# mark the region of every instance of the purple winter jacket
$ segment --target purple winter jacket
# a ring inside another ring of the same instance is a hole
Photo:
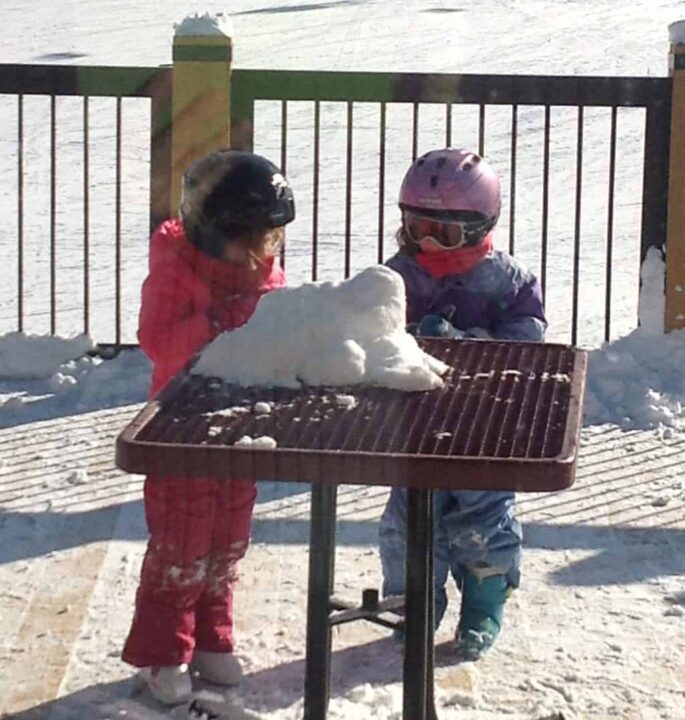
[[[485,329],[493,338],[526,341],[543,341],[547,323],[544,312],[541,288],[535,276],[524,268],[516,259],[504,251],[494,250],[492,254],[484,258],[472,269],[462,274],[449,275],[439,279],[434,277],[410,256],[397,254],[386,261],[386,265],[400,273],[404,279],[407,297],[407,323],[417,323],[428,314],[444,315],[458,330],[467,331],[473,328]]]

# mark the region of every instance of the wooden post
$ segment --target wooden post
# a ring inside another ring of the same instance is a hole
[[[669,73],[672,79],[672,100],[668,200],[667,241],[666,248],[666,291],[665,328],[669,331],[685,327],[685,20],[669,25],[671,43],[669,57]]]
[[[230,129],[230,80],[232,53],[232,42],[230,37],[219,31],[208,34],[181,34],[177,31],[173,43],[172,145],[171,152],[171,190],[170,207],[172,214],[176,213],[180,199],[183,173],[191,162],[212,150],[229,147]],[[204,32],[201,26],[198,33]]]

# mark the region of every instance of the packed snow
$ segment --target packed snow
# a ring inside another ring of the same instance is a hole
[[[86,352],[93,349],[94,343],[86,335],[68,339],[50,336],[40,336],[15,332],[4,335],[0,347],[0,379],[15,378],[23,379],[53,377],[62,369],[66,370],[71,362],[84,357]],[[81,370],[90,363],[86,360],[82,365]]]
[[[681,44],[685,43],[685,20],[682,20],[669,24],[668,28],[670,41],[675,44]]]
[[[297,387],[302,384],[334,386],[368,383],[406,391],[430,390],[443,385],[442,375],[449,369],[447,365],[421,350],[414,338],[406,332],[406,305],[404,283],[400,275],[386,266],[375,265],[344,281],[334,282],[306,283],[298,287],[281,289],[268,294],[261,299],[253,316],[242,328],[221,334],[203,352],[193,369],[195,373],[221,378],[225,381],[245,386],[255,385]]]
[[[224,36],[231,37],[233,30],[233,25],[229,15],[222,13],[206,13],[200,14],[196,13],[185,18],[179,23],[174,24],[174,32],[175,36],[198,36],[202,37],[213,36],[219,37]]]
[[[641,269],[640,329],[635,328],[639,244],[642,111],[620,112],[616,238],[631,247],[615,258],[613,342],[599,346],[603,317],[598,313],[604,214],[606,136],[595,131],[607,123],[602,111],[586,113],[581,294],[581,343],[590,348],[585,415],[576,485],[564,493],[519,495],[519,516],[524,526],[523,584],[509,601],[502,637],[482,663],[455,664],[449,650],[457,615],[456,592],[436,640],[436,695],[440,720],[683,720],[685,703],[685,532],[684,331],[663,335],[663,258],[653,251]],[[15,720],[88,720],[186,718],[187,707],[164,713],[143,694],[118,656],[129,625],[146,534],[139,479],[113,468],[113,439],[147,398],[151,364],[138,350],[105,360],[88,353],[93,340],[71,334],[82,316],[76,283],[57,275],[58,337],[49,337],[45,246],[48,230],[50,99],[25,97],[26,218],[26,334],[1,334],[16,324],[15,282],[5,283],[0,294],[0,693],[0,715]],[[683,42],[682,3],[671,0],[639,0],[620,7],[612,0],[589,3],[536,0],[460,4],[437,0],[275,3],[236,0],[231,5],[235,67],[434,72],[666,75],[667,42]],[[267,720],[301,720],[309,517],[308,486],[262,482],[254,517],[252,546],[243,562],[236,601],[236,632],[245,678],[234,699],[234,716]],[[3,62],[134,65],[168,64],[174,25],[185,15],[206,22],[227,9],[224,1],[145,3],[135,0],[34,3],[16,0],[2,12],[6,30],[0,52]],[[402,656],[385,629],[353,622],[334,630],[333,680],[329,720],[400,720]],[[146,265],[149,114],[143,104],[124,100],[123,248],[134,261],[124,272],[124,339],[134,341],[140,285]],[[548,297],[551,341],[568,338],[572,228],[574,109],[553,109],[551,187],[554,204]],[[92,97],[90,236],[101,251],[91,287],[101,323],[113,313],[114,100]],[[336,593],[355,601],[363,587],[378,587],[377,523],[387,491],[377,488],[341,487],[338,500]],[[340,278],[342,262],[345,109],[323,106],[319,278]],[[59,257],[80,253],[82,108],[76,97],[57,99],[57,220]],[[352,257],[355,271],[376,261],[377,124],[370,109],[355,103]],[[311,108],[305,103],[290,103],[288,176],[299,192],[298,221],[288,235],[288,275],[295,286],[309,277],[311,250]],[[541,152],[535,129],[539,108],[519,108],[517,254],[537,268]],[[411,108],[388,108],[388,126],[406,109],[406,122],[388,138],[385,252],[394,247],[395,191],[411,150]],[[487,107],[486,152],[507,179],[511,119],[506,108]],[[16,97],[0,97],[0,167],[7,178],[16,176]],[[257,113],[257,149],[278,159],[280,102],[270,115]],[[10,181],[0,202],[6,226],[0,242],[3,258],[14,257],[17,199]],[[419,152],[444,136],[444,108],[421,108]],[[455,108],[453,137],[473,144],[478,125]],[[496,238],[505,246],[508,219],[504,216]]]

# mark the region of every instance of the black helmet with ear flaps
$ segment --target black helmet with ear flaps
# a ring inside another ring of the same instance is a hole
[[[252,231],[262,232],[291,223],[295,216],[294,196],[291,189],[278,167],[262,156],[248,152],[232,150],[215,150],[193,162],[184,173],[180,214],[188,238],[199,250],[212,257],[221,257],[227,243]]]

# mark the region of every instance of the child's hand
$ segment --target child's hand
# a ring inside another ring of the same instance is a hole
[[[430,314],[423,317],[416,329],[416,336],[421,337],[464,338],[464,333],[456,328],[446,319],[440,315]]]

